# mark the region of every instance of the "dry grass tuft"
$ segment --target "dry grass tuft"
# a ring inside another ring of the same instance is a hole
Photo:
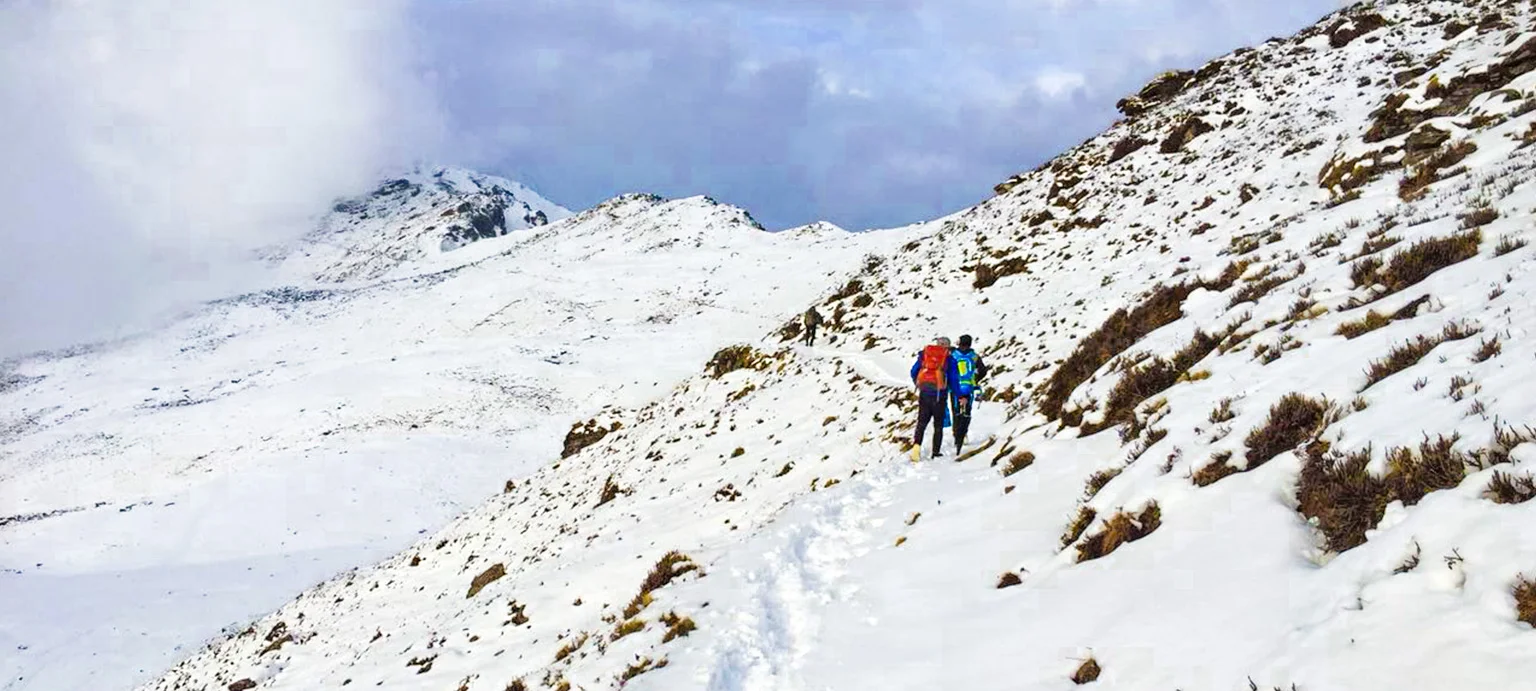
[[[659,619],[668,628],[661,641],[666,643],[681,637],[685,637],[698,628],[696,623],[689,617],[679,615],[675,612],[670,612]]]
[[[1232,408],[1233,399],[1229,397],[1225,397],[1220,400],[1217,405],[1208,416],[1208,421],[1214,424],[1218,424],[1229,421],[1235,418],[1235,414]]]
[[[1348,339],[1353,339],[1388,325],[1392,322],[1391,318],[1380,314],[1373,310],[1368,312],[1365,316],[1358,320],[1341,324],[1334,333],[1344,336]]]
[[[1022,584],[1022,580],[1019,575],[1011,571],[1003,573],[1000,577],[996,586],[997,589],[1003,589],[1020,585]]]
[[[1083,685],[1096,681],[1102,673],[1102,668],[1094,658],[1090,657],[1083,661],[1074,673],[1070,679],[1077,685]]]
[[[1251,431],[1244,440],[1248,449],[1245,456],[1246,470],[1255,469],[1282,453],[1289,451],[1317,437],[1332,420],[1335,413],[1335,406],[1325,399],[1314,399],[1298,393],[1291,393],[1281,398],[1270,410],[1266,423]]]
[[[1125,467],[1117,467],[1099,471],[1092,474],[1088,479],[1085,485],[1084,496],[1084,500],[1090,500],[1094,497],[1110,482],[1117,477],[1124,471]]]
[[[1527,246],[1528,242],[1526,239],[1508,234],[1501,237],[1495,246],[1494,253],[1495,256],[1502,256],[1518,250]]]
[[[1093,332],[1079,342],[1074,350],[1057,368],[1039,390],[1038,405],[1040,412],[1052,420],[1061,420],[1064,406],[1072,392],[1102,366],[1153,331],[1181,318],[1183,302],[1196,288],[1204,288],[1215,291],[1226,290],[1239,278],[1247,267],[1246,263],[1234,262],[1226,267],[1221,275],[1214,280],[1202,280],[1170,286],[1160,285],[1151,290],[1141,302],[1128,310],[1123,308],[1113,313]]]
[[[1495,472],[1488,486],[1484,491],[1483,496],[1499,504],[1518,504],[1526,502],[1536,497],[1536,481],[1530,474],[1516,475],[1500,471]]]
[[[1439,335],[1421,336],[1395,347],[1383,360],[1373,361],[1367,371],[1367,381],[1360,390],[1364,391],[1379,382],[1416,364],[1441,343],[1469,338],[1478,332],[1474,329],[1453,323],[1446,326]]]
[[[616,641],[628,635],[644,630],[645,626],[644,620],[636,618],[627,620],[619,624],[612,635],[611,640]]]
[[[676,551],[670,551],[661,558],[643,582],[639,592],[622,613],[623,619],[633,619],[651,603],[653,592],[669,584],[677,578],[690,572],[698,571],[702,574],[699,568],[688,556]]]
[[[1017,452],[1010,456],[1003,464],[1001,471],[1003,477],[1008,477],[1029,467],[1036,459],[1035,455],[1031,452],[1026,450]]]
[[[1240,470],[1231,466],[1229,461],[1233,454],[1229,451],[1222,451],[1213,455],[1209,463],[1198,470],[1190,477],[1197,487],[1205,487],[1215,483],[1226,477],[1239,473]]]
[[[1475,362],[1483,362],[1497,356],[1502,353],[1502,345],[1499,337],[1496,335],[1490,339],[1485,340],[1481,342],[1479,349],[1473,358]]]
[[[1083,427],[1083,434],[1091,434],[1114,425],[1131,422],[1136,407],[1149,398],[1165,391],[1180,381],[1191,368],[1216,349],[1226,334],[1214,335],[1198,330],[1192,340],[1176,353],[1172,359],[1154,358],[1146,364],[1126,372],[1109,394],[1102,423]]]
[[[1536,626],[1536,581],[1526,578],[1523,574],[1518,577],[1512,588],[1512,593],[1515,599],[1517,607],[1517,619],[1530,625]]]
[[[1097,514],[1093,508],[1086,506],[1081,506],[1064,533],[1061,538],[1060,545],[1061,549],[1065,549],[1075,543],[1083,534],[1096,518]]]
[[[1106,556],[1125,544],[1139,540],[1154,532],[1161,524],[1161,514],[1159,505],[1153,500],[1138,515],[1120,511],[1106,521],[1102,530],[1090,536],[1077,546],[1077,561],[1081,563]]]

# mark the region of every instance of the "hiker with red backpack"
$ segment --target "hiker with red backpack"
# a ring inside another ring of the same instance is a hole
[[[918,422],[914,437],[913,459],[918,459],[923,445],[926,429],[931,421],[933,426],[932,457],[940,457],[942,453],[943,428],[946,422],[950,383],[959,380],[949,338],[939,337],[934,343],[925,347],[919,354],[911,369],[911,377],[918,391]]]

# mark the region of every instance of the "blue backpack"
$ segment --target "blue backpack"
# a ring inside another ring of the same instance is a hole
[[[976,376],[976,355],[974,351],[966,352],[955,350],[951,354],[956,363],[957,380],[953,383],[955,391],[958,396],[969,397],[973,395],[977,387]]]

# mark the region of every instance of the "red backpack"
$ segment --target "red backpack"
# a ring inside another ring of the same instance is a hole
[[[940,390],[945,389],[947,385],[945,372],[947,359],[949,355],[949,348],[941,345],[927,345],[921,353],[921,363],[917,376],[917,383],[920,388],[928,390]]]

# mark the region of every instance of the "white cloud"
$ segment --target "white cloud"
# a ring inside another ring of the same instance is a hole
[[[1085,89],[1087,81],[1085,75],[1080,72],[1051,67],[1036,73],[1033,80],[1036,90],[1044,97],[1049,100],[1059,100],[1071,97],[1074,92]]]
[[[0,149],[13,156],[0,188],[0,271],[5,275],[0,298],[0,353],[18,347],[13,340],[46,341],[81,337],[80,327],[112,318],[99,303],[104,292],[127,304],[128,293],[151,302],[187,279],[204,286],[227,257],[304,230],[307,219],[337,195],[357,193],[384,171],[431,147],[436,114],[414,74],[404,0],[269,0],[249,2],[167,0],[38,2],[24,0],[0,6],[0,119]],[[36,337],[51,328],[53,338]]]

